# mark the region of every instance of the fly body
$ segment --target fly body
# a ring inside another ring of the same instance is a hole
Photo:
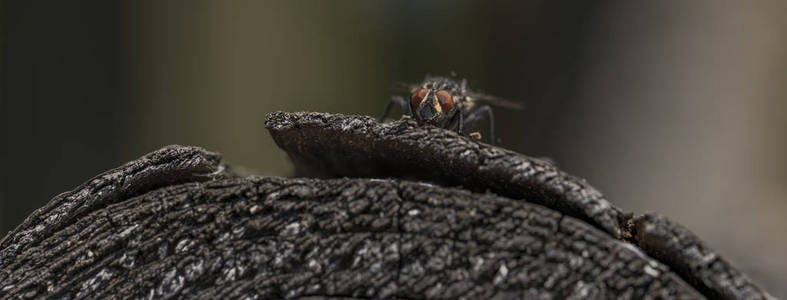
[[[393,104],[399,105],[405,114],[416,120],[420,125],[427,124],[451,130],[456,130],[459,134],[463,134],[463,128],[467,125],[475,123],[485,118],[489,124],[489,142],[495,144],[494,127],[494,118],[491,108],[487,105],[478,105],[479,102],[488,102],[495,105],[517,109],[521,108],[519,103],[488,95],[473,92],[469,90],[465,79],[459,80],[446,77],[433,77],[427,76],[425,80],[419,84],[410,85],[406,84],[402,85],[410,94],[408,100],[401,96],[393,96],[382,117],[381,122],[388,115]],[[479,133],[474,133],[476,137]]]

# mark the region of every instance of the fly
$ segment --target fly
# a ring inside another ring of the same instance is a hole
[[[394,104],[400,106],[403,112],[417,121],[419,125],[427,124],[451,130],[455,130],[462,135],[464,127],[479,122],[485,117],[489,125],[489,144],[495,144],[494,125],[494,116],[490,105],[481,105],[480,102],[486,102],[492,105],[514,109],[522,109],[522,104],[494,96],[469,91],[467,87],[467,79],[459,81],[446,77],[427,77],[421,84],[402,84],[402,88],[406,89],[410,94],[409,99],[399,96],[393,96],[388,104],[380,121],[382,122],[388,115]],[[469,135],[480,139],[479,133],[475,132]]]

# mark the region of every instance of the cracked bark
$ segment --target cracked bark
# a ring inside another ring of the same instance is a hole
[[[148,298],[239,298],[243,297],[312,299],[317,298],[646,298],[762,298],[768,296],[688,231],[660,217],[646,215],[633,218],[612,205],[584,181],[560,171],[546,163],[519,154],[482,144],[437,128],[419,127],[408,121],[379,124],[370,118],[312,113],[272,113],[266,124],[275,140],[292,158],[300,175],[318,178],[239,177],[223,166],[218,155],[195,147],[170,146],[95,177],[72,191],[61,194],[33,214],[0,242],[0,297],[53,298]]]

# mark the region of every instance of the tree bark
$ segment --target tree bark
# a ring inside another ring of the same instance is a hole
[[[318,178],[241,177],[222,164],[219,156],[196,147],[170,146],[104,173],[69,192],[61,194],[33,214],[0,242],[0,298],[354,298],[358,299],[381,298],[692,298],[759,299],[769,296],[700,241],[691,232],[656,215],[635,216],[622,212],[584,181],[554,168],[550,164],[432,127],[419,127],[409,120],[380,124],[367,117],[307,113],[272,113],[266,124],[277,143],[292,157],[299,175]]]

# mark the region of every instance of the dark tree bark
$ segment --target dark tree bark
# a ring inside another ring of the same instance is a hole
[[[529,201],[563,211],[575,217],[583,219],[619,238],[623,232],[622,225],[626,221],[620,210],[612,205],[596,190],[583,180],[567,174],[546,162],[460,136],[454,132],[430,126],[419,128],[413,120],[379,124],[372,118],[312,113],[307,114],[271,113],[266,123],[276,143],[289,154],[299,175],[322,177],[395,177],[428,181],[450,186],[459,186],[479,192],[490,191],[497,194],[518,199],[525,198]]]
[[[279,145],[290,154],[301,176],[358,178],[317,179],[237,176],[222,164],[218,155],[195,147],[170,146],[98,176],[70,192],[59,195],[29,217],[0,242],[0,298],[345,298],[688,298],[760,299],[767,295],[685,229],[655,215],[632,217],[613,206],[584,181],[559,171],[547,163],[473,141],[450,132],[405,121],[380,124],[369,118],[337,115],[273,113],[266,124]]]

